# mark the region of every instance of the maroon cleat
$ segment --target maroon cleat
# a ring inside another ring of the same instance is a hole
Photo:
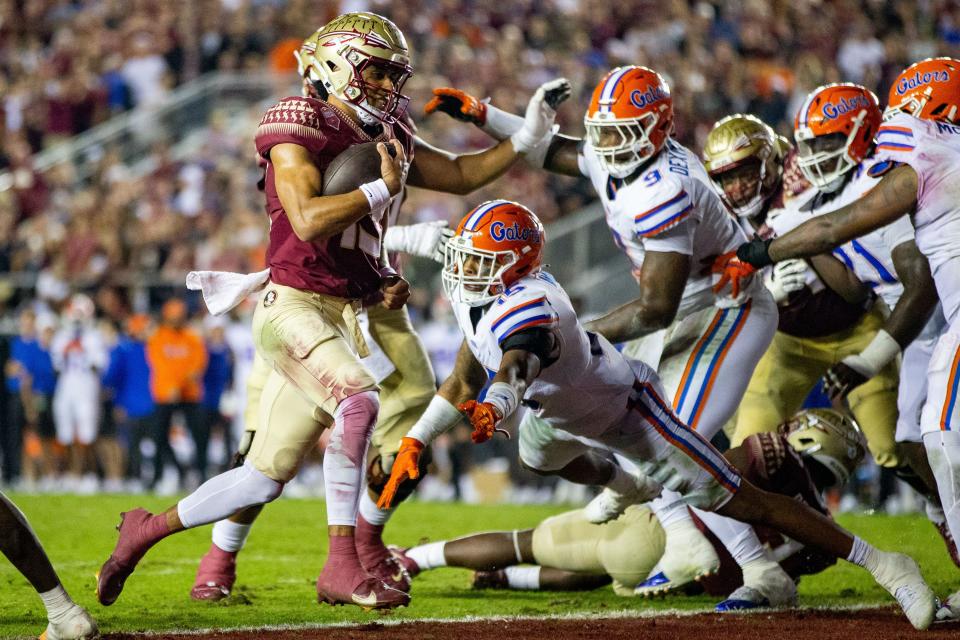
[[[361,515],[358,519],[355,535],[355,543],[357,554],[364,570],[391,588],[409,593],[412,581],[411,577],[382,541],[383,525],[373,525],[367,522]]]
[[[203,557],[199,565],[194,585],[189,596],[194,600],[219,601],[229,596],[236,579],[236,558],[239,552],[228,552],[221,549],[215,544],[211,544],[211,548]]]
[[[506,573],[503,569],[489,571],[478,571],[474,572],[471,586],[474,589],[509,589],[509,584]]]
[[[372,576],[362,576],[356,573],[351,576],[345,575],[344,571],[332,568],[327,564],[319,575],[316,585],[319,602],[337,606],[346,604],[357,605],[365,610],[380,609],[389,609],[408,605],[410,601],[409,594],[390,587]]]
[[[134,570],[138,562],[155,543],[170,533],[163,515],[156,516],[142,508],[138,508],[121,514],[121,523],[117,526],[119,536],[113,552],[97,574],[97,596],[100,603],[105,606],[113,604],[121,593],[126,579]]]
[[[421,571],[419,566],[416,561],[409,557],[406,553],[408,549],[393,545],[389,545],[388,549],[393,556],[406,571],[411,578],[416,577]]]
[[[958,551],[957,545],[947,525],[946,521],[937,524],[933,523],[935,527],[945,543],[948,553],[955,566],[960,567],[960,554]]]

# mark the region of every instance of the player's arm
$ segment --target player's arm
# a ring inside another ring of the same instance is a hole
[[[683,253],[647,251],[638,278],[640,293],[638,298],[586,323],[584,328],[604,336],[613,344],[638,338],[668,326],[672,323],[676,315],[690,271],[690,256]]]
[[[788,233],[773,240],[754,240],[741,246],[737,252],[737,258],[758,268],[790,258],[807,257],[827,252],[848,241],[882,227],[911,212],[916,205],[918,182],[917,173],[908,165],[901,165],[888,172],[873,189],[862,198],[833,212],[809,220]]]
[[[842,397],[876,375],[919,335],[939,300],[927,259],[918,249],[914,240],[909,240],[895,247],[892,254],[895,269],[903,287],[903,293],[885,323],[862,352],[845,357],[824,374],[824,389],[831,398]]]
[[[582,175],[579,165],[579,157],[583,144],[582,139],[564,135],[555,135],[546,153],[543,166],[547,171],[563,175],[578,177]]]
[[[399,487],[405,480],[418,478],[420,473],[420,457],[423,449],[437,437],[454,427],[463,417],[457,406],[477,396],[487,379],[485,370],[476,359],[464,340],[459,350],[453,371],[444,381],[422,415],[402,440],[388,480],[377,503],[380,508],[389,508]]]
[[[824,283],[848,303],[856,305],[864,303],[870,295],[871,289],[857,278],[855,274],[842,263],[831,255],[821,254],[807,259],[807,261]]]
[[[382,184],[379,180],[371,183],[367,191],[359,188],[344,194],[322,196],[322,175],[305,146],[290,143],[277,144],[270,149],[270,157],[278,196],[295,234],[301,241],[314,241],[330,237],[342,232],[380,206],[384,204],[401,189],[402,168],[405,160],[403,149],[398,140],[391,141],[396,156],[391,157],[385,144],[378,144],[381,161]]]
[[[416,142],[416,151],[407,180],[407,185],[460,195],[465,195],[494,180],[508,170],[520,155],[509,139],[479,153],[457,155],[449,153],[432,146],[418,138]]]

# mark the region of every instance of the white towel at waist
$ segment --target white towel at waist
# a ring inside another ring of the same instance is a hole
[[[206,305],[210,313],[214,315],[224,314],[239,304],[250,295],[258,292],[265,288],[269,280],[269,268],[262,271],[248,274],[213,271],[192,271],[187,274],[186,285],[189,290],[201,290]]]

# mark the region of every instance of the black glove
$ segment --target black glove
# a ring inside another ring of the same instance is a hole
[[[740,261],[748,263],[758,269],[774,263],[769,256],[769,246],[773,239],[763,240],[759,239],[755,239],[739,246],[736,253],[737,257]]]
[[[825,392],[832,401],[835,401],[839,398],[844,398],[855,388],[867,382],[868,378],[848,365],[843,362],[838,362],[828,369],[823,378],[823,387]]]

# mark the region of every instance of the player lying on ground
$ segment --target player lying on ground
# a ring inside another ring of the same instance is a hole
[[[406,184],[455,193],[467,193],[503,174],[521,155],[535,151],[553,125],[554,105],[570,95],[565,81],[539,88],[529,105],[529,124],[510,139],[477,154],[450,155],[419,140],[405,121],[406,98],[399,92],[412,71],[405,39],[392,21],[364,12],[341,15],[312,36],[301,51],[301,63],[318,97],[288,97],[267,110],[254,137],[259,157],[265,163],[264,192],[271,225],[267,258],[270,282],[253,315],[253,336],[260,363],[269,369],[259,403],[258,427],[243,465],[215,477],[160,515],[139,508],[123,514],[116,547],[99,572],[97,592],[102,605],[114,603],[140,559],[156,542],[177,531],[215,522],[278,497],[324,429],[332,427],[324,464],[329,553],[317,581],[317,600],[331,604],[354,604],[366,608],[390,608],[408,604],[410,595],[394,588],[362,565],[355,538],[359,504],[364,487],[365,459],[381,406],[376,379],[360,359],[368,353],[356,315],[364,303],[401,309],[409,296],[409,285],[388,263],[380,245],[387,212],[399,204]],[[324,172],[343,151],[372,141],[380,156],[381,177],[360,181],[344,193],[324,193]]]
[[[836,211],[820,216],[773,240],[755,240],[738,248],[736,255],[723,269],[730,277],[783,260],[821,253],[868,234],[909,214],[915,227],[917,248],[928,258],[947,324],[932,353],[926,375],[928,389],[920,420],[923,441],[936,482],[946,520],[954,541],[960,536],[960,404],[957,400],[960,390],[960,144],[960,61],[948,58],[924,60],[906,69],[892,84],[883,123],[877,137],[877,160],[888,160],[894,165],[869,193]],[[954,613],[960,616],[960,591],[947,600]],[[835,163],[847,160],[838,153]]]
[[[0,550],[17,569],[31,584],[42,600],[48,616],[48,626],[41,636],[41,640],[73,640],[99,637],[97,625],[91,616],[80,606],[74,603],[63,587],[44,550],[22,512],[0,491]]]
[[[895,597],[915,628],[926,628],[933,620],[937,601],[913,560],[905,555],[880,551],[845,530],[824,515],[788,497],[763,491],[746,481],[706,440],[679,420],[667,402],[656,372],[643,362],[627,360],[604,338],[583,329],[565,292],[549,274],[540,269],[544,242],[542,225],[533,213],[517,203],[499,200],[480,205],[465,216],[447,245],[442,280],[464,337],[455,371],[443,382],[428,409],[404,440],[379,505],[386,508],[400,482],[417,475],[420,453],[433,439],[459,422],[465,413],[473,426],[474,442],[486,441],[524,406],[524,415],[519,428],[521,456],[542,470],[558,469],[598,447],[631,461],[643,475],[643,487],[653,499],[665,486],[678,493],[687,504],[744,522],[769,526],[792,539],[821,552],[863,566]],[[483,397],[477,399],[489,372],[493,378]]]
[[[645,579],[664,550],[664,532],[652,511],[647,506],[631,506],[617,519],[600,525],[587,521],[582,508],[551,517],[531,529],[473,534],[450,541],[431,542],[407,550],[393,549],[411,575],[442,566],[475,569],[474,587],[571,591],[593,589],[612,582],[615,593],[622,596],[635,596],[635,586]],[[743,474],[743,478],[762,489],[801,499],[809,506],[828,516],[819,494],[828,487],[841,487],[862,459],[865,449],[860,431],[853,421],[834,410],[802,410],[776,433],[755,434],[747,438],[742,445],[725,453],[725,457]],[[836,559],[806,548],[760,525],[757,536],[767,545],[792,578],[821,571],[834,564]],[[722,565],[717,575],[705,577],[698,583],[708,594],[726,597],[743,582],[740,570],[719,541],[710,537]],[[537,566],[519,568],[517,564],[532,564]]]

